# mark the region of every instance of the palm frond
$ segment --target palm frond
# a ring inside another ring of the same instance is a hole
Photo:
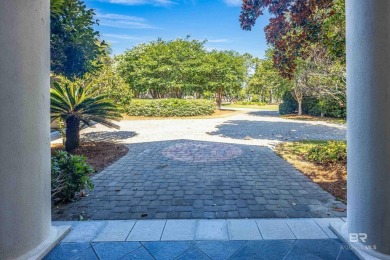
[[[102,94],[98,95],[98,88],[94,87],[84,87],[73,84],[60,84],[56,82],[51,89],[51,119],[54,120],[60,118],[64,120],[71,116],[77,116],[85,125],[90,125],[92,121],[102,124],[109,127],[119,128],[117,125],[108,120],[118,120],[121,118],[120,109],[107,95]]]

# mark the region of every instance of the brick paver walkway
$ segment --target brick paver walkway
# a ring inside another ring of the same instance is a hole
[[[129,153],[118,161],[94,177],[95,189],[85,198],[54,210],[53,220],[77,220],[81,214],[84,219],[108,219],[199,218],[220,218],[331,217],[344,216],[346,213],[333,210],[346,207],[278,156],[270,149],[275,143],[285,140],[312,139],[345,139],[345,126],[317,122],[291,121],[279,118],[272,113],[258,112],[217,119],[129,121],[120,122],[121,130],[117,132],[101,127],[85,130],[84,137],[99,139],[106,137],[129,144]]]

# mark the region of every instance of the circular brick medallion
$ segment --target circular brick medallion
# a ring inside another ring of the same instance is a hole
[[[163,156],[171,159],[180,161],[185,162],[193,162],[197,163],[206,162],[214,162],[228,160],[239,156],[244,152],[238,147],[230,144],[210,143],[203,143],[187,142],[173,145],[166,148],[162,151]]]

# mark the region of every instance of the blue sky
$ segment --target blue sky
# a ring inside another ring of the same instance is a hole
[[[269,16],[261,17],[252,31],[244,31],[240,28],[238,19],[240,11],[241,0],[120,0],[85,0],[87,7],[94,8],[101,25],[97,27],[101,34],[101,38],[109,42],[114,54],[119,54],[137,44],[154,40],[160,37],[167,41],[177,38],[183,38],[190,34],[192,39],[207,40],[206,49],[233,50],[243,53],[247,52],[258,57],[263,57],[267,48],[263,28],[268,22]]]

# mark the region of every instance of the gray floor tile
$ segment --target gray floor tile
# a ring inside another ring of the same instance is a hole
[[[141,260],[139,259],[146,260],[156,260],[150,254],[144,247],[141,247],[120,259],[123,260]]]
[[[196,235],[196,220],[167,220],[163,233],[161,240],[164,241],[171,241],[190,240],[194,240]]]
[[[295,240],[263,240],[261,241],[248,241],[247,244],[234,254],[230,259],[240,260],[245,259],[252,260],[265,260],[276,259],[274,260],[285,259],[283,258],[291,248]]]
[[[77,221],[52,221],[52,226],[71,226],[72,228],[76,226],[76,225],[81,222]]]
[[[74,226],[70,232],[65,238],[62,242],[87,242],[91,241],[103,226],[106,223],[103,221],[83,221]]]
[[[54,260],[71,259],[74,257],[91,248],[90,244],[88,243],[59,243],[56,247],[49,252],[44,258],[44,260]]]
[[[338,225],[342,225],[345,223],[342,219],[338,218],[316,218],[314,220],[328,236],[329,238],[333,238],[336,239],[337,237],[329,227],[329,225],[333,225],[337,226]]]
[[[94,241],[126,241],[126,239],[130,233],[130,232],[135,224],[136,221],[130,221],[132,220],[128,221],[107,221],[106,225],[97,234],[93,240]]]
[[[196,234],[196,240],[227,240],[229,239],[227,229],[227,224],[226,220],[198,220]]]
[[[324,239],[329,238],[324,232],[316,223],[313,219],[287,219],[286,222],[297,239]]]
[[[228,259],[236,252],[242,247],[246,244],[247,241],[199,241],[195,244],[199,249],[212,259]]]
[[[177,258],[176,260],[195,260],[193,259],[200,260],[206,260],[211,259],[206,255],[202,252],[202,251],[195,247],[192,247]]]
[[[161,237],[163,230],[165,226],[166,220],[141,220],[137,221],[129,235],[127,239],[127,241],[159,241]]]
[[[108,259],[106,260],[113,259],[118,259],[132,252],[141,247],[141,244],[138,242],[99,242],[97,243],[92,243],[92,245],[96,253],[101,260]]]
[[[296,239],[296,238],[289,227],[284,219],[257,219],[256,222],[260,230],[262,237],[267,240],[278,239]]]
[[[336,259],[339,254],[342,244],[336,240],[330,239],[316,239],[314,240],[298,240],[294,243],[293,247],[288,254],[284,259],[288,260],[307,259]]]
[[[232,240],[261,240],[262,238],[260,234],[259,230],[254,219],[233,219],[231,220],[227,220],[229,239]]]
[[[188,241],[177,241],[173,242],[163,241],[159,241],[157,242],[149,242],[144,244],[144,246],[153,257],[158,260],[169,260],[177,258],[179,256],[192,247],[192,242]]]

